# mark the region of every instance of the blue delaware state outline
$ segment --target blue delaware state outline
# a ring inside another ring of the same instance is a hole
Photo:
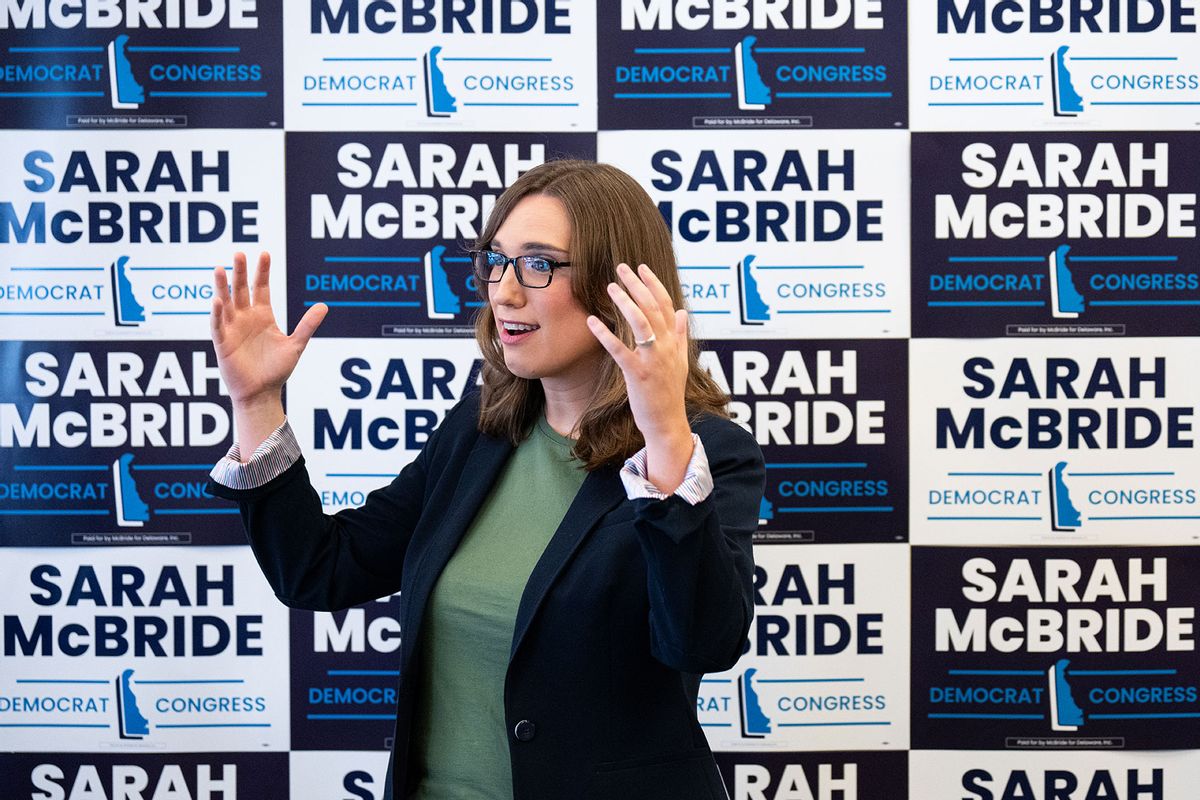
[[[750,137],[730,131],[601,131],[598,136],[598,158],[630,172],[657,203],[672,232],[684,291],[697,333],[702,338],[904,338],[910,327],[908,263],[908,135],[897,131],[760,131]]]
[[[287,611],[274,596],[248,548],[243,545],[183,549],[164,548],[92,547],[70,549],[6,548],[0,563],[0,577],[14,590],[4,603],[5,669],[0,681],[0,741],[9,750],[52,752],[161,752],[286,751],[289,745],[288,648]]]
[[[208,340],[214,268],[231,270],[234,251],[246,252],[252,271],[259,251],[270,251],[274,262],[270,285],[277,321],[283,328],[286,306],[283,132],[232,130],[217,138],[207,131],[174,131],[168,142],[154,131],[42,131],[35,137],[19,132],[0,132],[0,241],[7,257],[0,261],[0,339],[27,340],[33,325],[40,340]]]
[[[284,15],[284,95],[289,131],[416,131],[421,130],[500,131],[596,131],[595,5],[591,3],[535,0],[514,7],[535,11],[537,17],[511,20],[506,33],[499,4],[475,4],[451,18],[451,3],[431,3],[422,11],[404,15],[390,3],[368,12],[368,4],[344,0],[313,0],[309,13]]]
[[[1092,5],[1090,17],[1085,4],[1047,7],[1035,31],[1032,22],[1035,3],[1022,1],[1005,5],[997,0],[944,0],[909,4],[909,79],[912,131],[982,130],[1189,130],[1200,121],[1200,53],[1194,46],[1198,28],[1195,14],[1172,14],[1168,3],[1137,3],[1137,18],[1131,22],[1130,5],[1112,0]]]
[[[1198,541],[1200,490],[1194,430],[1200,385],[1193,369],[1196,337],[1151,339],[1007,340],[913,339],[909,344],[911,383],[923,389],[913,394],[910,416],[911,541],[915,544],[1189,544]]]

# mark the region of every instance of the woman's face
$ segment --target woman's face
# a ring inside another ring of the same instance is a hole
[[[572,267],[555,269],[550,286],[532,289],[519,285],[514,266],[509,265],[498,283],[488,284],[488,301],[493,314],[507,367],[513,374],[526,379],[540,379],[547,388],[584,385],[595,381],[599,362],[607,355],[586,325],[588,314],[571,293]],[[544,195],[530,195],[518,202],[498,229],[489,249],[508,256],[541,255],[555,261],[570,261],[569,246],[572,230],[566,210],[557,198]]]

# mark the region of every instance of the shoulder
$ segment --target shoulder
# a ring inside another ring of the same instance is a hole
[[[456,404],[452,406],[438,425],[425,448],[430,456],[444,455],[455,452],[464,447],[471,447],[479,436],[478,423],[480,400],[478,390],[470,390],[463,395]]]

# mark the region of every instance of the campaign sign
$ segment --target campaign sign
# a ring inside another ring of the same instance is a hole
[[[906,51],[906,5],[904,0],[851,0],[776,2],[694,2],[690,0],[615,0],[599,3],[600,129],[665,129],[706,128],[755,131],[784,128],[878,128],[907,127]]]
[[[295,610],[290,613],[291,642],[292,750],[377,750],[390,748],[394,730],[401,641],[398,595],[334,613],[317,613]]]
[[[399,347],[396,343],[377,340],[312,340],[286,388],[289,421],[305,454],[307,469],[327,513],[362,504],[371,490],[390,483],[402,467],[414,459],[448,410],[467,392],[478,386],[482,358],[473,339],[426,339],[417,347]]]
[[[215,267],[231,268],[233,252],[247,251],[252,265],[259,250],[270,250],[283,263],[284,228],[282,131],[225,131],[219,139],[203,131],[177,131],[167,143],[159,133],[146,131],[88,132],[0,133],[0,241],[6,256],[0,264],[0,339],[27,339],[34,325],[40,338],[76,340],[169,338],[179,340],[208,339]],[[272,278],[279,320],[283,320],[284,278],[280,268]]]
[[[241,128],[282,126],[282,4],[247,0],[213,0],[205,2],[114,0],[107,2],[57,2],[53,0],[0,2],[0,49],[5,53],[0,68],[0,126],[7,128],[43,129],[80,128]]]
[[[316,335],[334,337],[395,337],[472,335],[474,314],[482,304],[467,254],[497,198],[521,174],[553,157],[594,158],[595,136],[586,134],[441,134],[435,142],[425,134],[287,134],[287,161],[305,168],[287,170],[287,195],[292,224],[288,225],[288,248],[294,259],[288,270],[288,318],[293,326],[314,303],[324,302],[333,310]]]
[[[596,125],[595,3],[566,0],[425,0],[306,0],[286,16],[285,74],[289,130],[368,130],[595,131]]]
[[[1200,691],[1197,687],[1200,658],[1197,653],[1195,587],[1200,579],[1200,551],[1193,547],[1120,548],[1080,547],[984,548],[914,547],[913,551],[912,678],[913,747],[927,749],[1065,749],[1076,748],[1171,749],[1200,747]]]
[[[1200,329],[1200,247],[1197,243],[1197,194],[1200,189],[1200,172],[1194,154],[1200,145],[1200,133],[1125,133],[913,134],[913,174],[922,178],[912,186],[913,335],[920,337],[1087,336],[1194,336]]]
[[[83,550],[27,548],[7,549],[0,561],[0,585],[6,586],[0,683],[0,749],[75,752],[103,750],[164,751],[286,750],[288,746],[287,643],[286,610],[277,602],[248,547],[127,549],[104,547]]]
[[[136,752],[115,754],[9,753],[0,762],[0,784],[5,786],[9,797],[36,800],[240,800],[287,800],[288,756],[282,753],[180,753],[164,754]]]
[[[37,546],[127,544],[245,544],[237,508],[206,493],[208,470],[227,452],[232,440],[232,412],[210,345],[178,343],[0,342],[0,462],[0,546]]]
[[[906,538],[908,528],[907,473],[907,351],[905,342],[888,340],[802,342],[773,340],[747,341],[708,341],[700,361],[732,399],[729,409],[732,419],[753,434],[766,460],[766,485],[755,542],[766,543],[898,541]]]
[[[780,546],[755,548],[755,616],[742,658],[732,670],[703,676],[698,699],[698,718],[714,750],[763,751],[883,749],[902,750],[908,747],[909,691],[907,669],[909,652],[908,547],[903,544]]]
[[[908,212],[908,133],[879,131],[807,132],[756,132],[752,138],[739,133],[694,131],[599,133],[599,158],[629,172],[650,193],[672,232],[685,296],[701,338],[823,338],[906,337],[909,331]]]
[[[1076,752],[1070,753],[913,751],[910,755],[910,796],[924,800],[1171,800],[1191,797],[1200,783],[1200,760],[1192,752]]]
[[[1186,129],[1200,123],[1200,51],[1195,47],[1200,11],[1194,0],[1054,0],[929,0],[910,4],[910,70],[913,130],[1148,129]]]
[[[730,800],[906,800],[905,790],[908,783],[908,753],[893,751],[861,751],[832,753],[718,752],[714,754],[723,777]]]
[[[1084,542],[1111,544],[1193,543],[1200,540],[1200,461],[1196,456],[1196,414],[1200,401],[1200,377],[1195,370],[1196,338],[1157,339],[1076,339],[1067,350],[1055,340],[912,340],[909,347],[914,391],[911,418],[912,541],[925,544],[1012,544]]]
[[[306,800],[383,800],[386,783],[388,756],[386,752],[373,751],[367,752],[321,752],[292,752],[290,769],[291,797]],[[329,744],[337,743],[331,740]]]

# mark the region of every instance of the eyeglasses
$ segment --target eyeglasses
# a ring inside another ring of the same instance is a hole
[[[528,288],[546,288],[550,283],[555,269],[570,266],[570,262],[554,261],[543,256],[527,256],[509,257],[497,252],[486,250],[474,250],[469,252],[475,277],[485,283],[499,283],[508,265],[513,263],[517,280],[521,286]]]

